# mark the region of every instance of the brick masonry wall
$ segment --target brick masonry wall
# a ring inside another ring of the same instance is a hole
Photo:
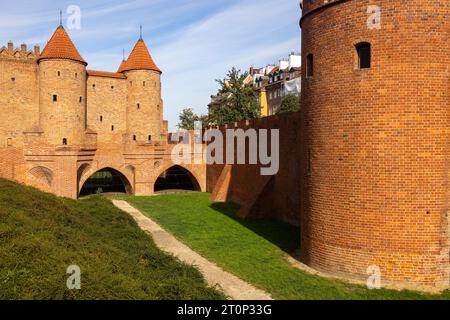
[[[38,68],[35,59],[29,59],[9,56],[5,51],[5,55],[0,56],[0,106],[1,110],[0,123],[0,147],[12,146],[19,147],[23,147],[23,136],[22,134],[24,130],[31,127],[38,122],[39,108],[38,76],[37,72]]]
[[[308,138],[303,144],[304,152],[310,152],[311,175],[304,166],[307,190],[302,195],[302,259],[309,265],[320,270],[349,277],[367,278],[366,270],[369,265],[378,265],[381,269],[383,283],[394,282],[407,286],[428,285],[440,288],[449,287],[448,209],[449,131],[449,84],[448,0],[428,1],[422,0],[400,1],[339,1],[315,11],[324,2],[304,0],[304,17],[302,21],[302,55],[305,68],[307,54],[314,55],[314,77],[302,79],[302,130]],[[356,44],[364,41],[372,44],[372,68],[364,70],[356,69]],[[378,5],[381,9],[381,29],[368,30],[368,5]]]
[[[19,181],[23,181],[25,178],[26,169],[25,171],[25,160],[23,154],[23,149],[15,147],[0,147],[0,177],[2,178]]]
[[[87,118],[88,128],[94,130],[98,135],[98,144],[100,148],[107,148],[109,144],[122,141],[122,135],[126,133],[127,127],[126,123],[127,117],[127,86],[128,84],[126,79],[120,79],[103,77],[89,76],[87,82],[87,105],[88,103]],[[114,125],[114,130],[111,129]]]
[[[84,64],[69,60],[64,60],[53,59],[49,60],[41,60],[39,64],[39,82],[40,100],[39,123],[44,132],[47,143],[58,146],[63,144],[63,138],[67,139],[68,145],[81,145],[84,140],[86,125],[86,69]],[[57,95],[57,102],[53,101],[53,95]]]
[[[276,218],[296,225],[300,224],[300,196],[302,183],[299,164],[303,161],[300,151],[300,144],[302,133],[299,129],[300,123],[300,113],[290,113],[258,119],[247,122],[243,121],[226,127],[220,127],[223,133],[226,128],[235,129],[239,128],[246,130],[250,128],[259,129],[279,129],[279,135],[280,157],[279,161],[280,165],[278,173],[273,176],[261,176],[260,171],[261,165],[238,165],[228,166],[221,164],[208,165],[206,172],[207,190],[213,194],[212,200],[232,201],[241,205],[240,215],[246,217],[261,217]],[[226,145],[226,135],[224,134],[224,145]]]
[[[128,86],[127,128],[127,133],[131,135],[136,135],[136,139],[143,142],[147,141],[150,134],[152,141],[161,141],[162,121],[163,106],[161,96],[161,92],[160,73],[152,71],[126,71]]]

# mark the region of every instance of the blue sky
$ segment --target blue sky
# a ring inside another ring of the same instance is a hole
[[[174,130],[178,122],[178,114],[184,107],[192,107],[197,113],[206,113],[210,95],[216,93],[218,86],[214,79],[222,78],[233,65],[243,70],[253,65],[257,67],[276,62],[294,51],[300,52],[300,31],[299,26],[300,12],[298,0],[140,0],[124,1],[86,0],[57,1],[52,0],[12,1],[0,0],[2,9],[0,13],[0,47],[12,39],[17,47],[24,41],[30,47],[40,43],[42,49],[59,23],[59,10],[63,9],[64,19],[69,15],[65,12],[69,5],[78,5],[81,10],[81,30],[68,30],[69,34],[83,57],[89,63],[88,68],[97,70],[116,71],[122,59],[123,48],[129,53],[139,36],[139,24],[143,25],[143,36],[156,63],[163,72],[162,80],[165,117],[169,121],[170,129]]]

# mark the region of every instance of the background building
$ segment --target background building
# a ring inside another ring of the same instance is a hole
[[[250,74],[253,74],[254,88],[259,94],[259,99],[261,110],[261,116],[265,116],[274,115],[280,107],[284,97],[288,95],[294,95],[300,98],[301,90],[301,55],[292,53],[287,60],[280,60],[278,66],[272,66],[270,65],[261,69],[250,69]]]
[[[259,68],[249,67],[248,75],[244,82],[246,84],[250,84],[257,93],[262,117],[274,115],[280,107],[284,97],[288,95],[294,95],[300,98],[301,90],[301,54],[291,53],[286,60],[280,60],[278,64],[269,65]],[[208,105],[208,112],[211,112],[212,109],[220,107],[220,100],[225,97],[221,93],[211,96],[211,101]]]

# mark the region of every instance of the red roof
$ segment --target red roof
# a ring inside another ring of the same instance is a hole
[[[117,72],[119,73],[123,72],[126,64],[126,60],[123,60],[121,63]]]
[[[161,72],[159,68],[157,67],[150,54],[145,43],[142,39],[139,39],[127,60],[121,64],[120,69],[119,67],[119,72],[122,72],[134,70],[151,70]]]
[[[85,61],[81,56],[75,46],[66,32],[63,26],[59,26],[51,38],[42,52],[39,60],[46,59],[68,59],[81,62],[87,65]]]
[[[88,77],[89,76],[104,77],[111,78],[126,79],[126,76],[121,73],[117,73],[101,71],[91,70],[87,70]]]

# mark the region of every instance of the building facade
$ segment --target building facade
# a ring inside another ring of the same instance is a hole
[[[270,65],[260,68],[249,67],[247,76],[244,81],[244,85],[251,85],[257,94],[258,103],[260,107],[260,116],[264,117],[276,114],[280,107],[283,98],[289,95],[294,95],[300,98],[301,88],[301,54],[291,53],[286,60],[280,60],[278,64]],[[216,108],[219,108],[222,99],[228,97],[220,92],[216,95],[211,96],[211,101],[208,105],[208,111],[210,112]]]
[[[250,69],[250,72],[253,76],[253,85],[256,92],[258,92],[259,99],[261,110],[261,116],[268,116],[276,114],[281,105],[283,98],[289,95],[300,97],[301,91],[301,55],[292,53],[287,60],[281,60],[277,66],[269,66],[259,69]]]
[[[86,180],[97,171],[109,168],[119,173],[129,192],[142,195],[154,193],[154,185],[159,176],[174,165],[171,161],[171,149],[175,146],[168,141],[167,122],[163,120],[163,102],[161,98],[161,72],[154,62],[143,39],[139,39],[127,60],[123,61],[117,72],[96,71],[87,69],[87,63],[79,53],[63,27],[59,26],[41,53],[38,46],[28,52],[25,44],[19,49],[15,49],[12,42],[0,49],[0,106],[2,110],[0,121],[0,177],[15,180],[61,196],[77,198]],[[185,168],[200,188],[204,188],[204,166],[191,166]]]

